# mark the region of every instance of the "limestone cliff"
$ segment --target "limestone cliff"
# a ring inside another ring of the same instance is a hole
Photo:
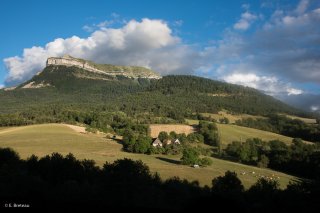
[[[143,67],[133,66],[119,66],[107,64],[97,64],[90,61],[85,60],[72,57],[68,55],[66,55],[62,57],[51,57],[47,59],[47,61],[46,65],[49,66],[55,66],[59,65],[66,66],[75,66],[88,71],[97,73],[105,75],[118,76],[124,76],[130,78],[143,78],[156,79],[160,79],[161,77],[160,75],[149,69]]]

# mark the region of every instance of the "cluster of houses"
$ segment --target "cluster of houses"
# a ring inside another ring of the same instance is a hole
[[[157,138],[153,141],[152,146],[157,147],[161,147],[172,144],[179,145],[182,143],[178,140],[180,139],[176,139],[170,140],[172,139],[166,139],[162,142],[159,138]]]

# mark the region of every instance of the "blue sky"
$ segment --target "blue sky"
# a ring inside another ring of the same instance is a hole
[[[257,88],[275,96],[289,96],[320,93],[320,2],[315,0],[220,0],[175,1],[119,0],[64,1],[60,0],[50,1],[31,0],[27,1],[1,0],[0,21],[2,28],[0,43],[0,86],[13,86],[31,78],[34,74],[42,69],[48,56],[57,56],[68,54],[102,63],[147,66],[163,74],[193,74]]]

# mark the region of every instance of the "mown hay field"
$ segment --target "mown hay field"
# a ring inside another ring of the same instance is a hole
[[[179,124],[151,124],[150,127],[150,133],[151,137],[156,138],[161,131],[167,132],[168,134],[172,131],[174,131],[179,134],[184,133],[187,135],[191,133],[196,131],[195,127],[189,125]]]

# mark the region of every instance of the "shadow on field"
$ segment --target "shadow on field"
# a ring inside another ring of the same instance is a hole
[[[123,141],[121,139],[113,138],[111,139],[119,144],[123,145]]]
[[[160,157],[156,157],[157,159],[170,163],[178,165],[180,164],[180,161],[166,158]]]

